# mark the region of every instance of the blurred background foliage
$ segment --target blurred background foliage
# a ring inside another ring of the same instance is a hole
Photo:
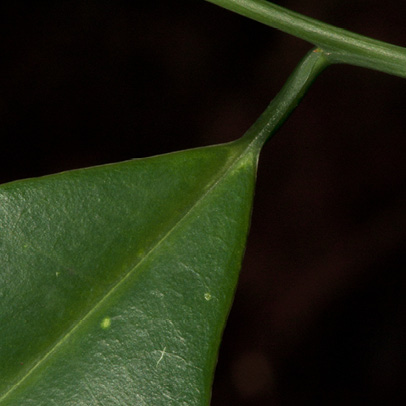
[[[222,345],[213,392],[213,405],[396,405],[406,402],[405,306],[405,226],[406,80],[350,66],[333,66],[322,74],[296,112],[265,148],[261,157],[252,225],[240,283]],[[300,58],[311,48],[309,44],[201,1],[180,0],[144,2],[83,0],[79,1],[27,1],[3,2],[1,9],[0,74],[0,182],[234,140],[243,134],[278,91]],[[324,21],[395,44],[406,46],[405,16],[397,0],[281,0],[276,3]]]

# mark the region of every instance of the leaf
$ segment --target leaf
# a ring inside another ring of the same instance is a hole
[[[6,184],[0,188],[0,406],[97,405],[207,405],[221,336],[232,300],[248,231],[258,156],[262,146],[294,109],[315,78],[328,64],[322,50],[316,49],[309,52],[265,111],[241,139],[229,144],[203,148]]]
[[[204,405],[209,403],[212,380],[221,336],[233,297],[248,230],[259,148],[245,138],[233,143],[203,148],[10,183],[0,187],[0,406],[99,405]]]

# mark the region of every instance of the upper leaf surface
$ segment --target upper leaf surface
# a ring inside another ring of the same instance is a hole
[[[0,405],[154,405],[203,405],[209,402],[211,381],[222,331],[233,295],[247,235],[255,176],[258,150],[245,141],[204,148],[11,183],[0,187]]]

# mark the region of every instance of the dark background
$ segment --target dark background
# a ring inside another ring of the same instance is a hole
[[[261,157],[251,231],[239,286],[222,345],[213,392],[213,405],[397,405],[406,403],[405,299],[405,228],[406,79],[348,66],[333,66],[323,73],[292,117],[265,148]],[[243,134],[273,97],[311,45],[202,1],[142,1],[14,1],[0,5],[0,182],[234,140]],[[405,11],[397,0],[281,0],[276,3],[342,27],[400,45],[406,46]]]

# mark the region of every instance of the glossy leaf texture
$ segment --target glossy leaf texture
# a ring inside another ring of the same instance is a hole
[[[101,405],[207,405],[210,400],[211,384],[222,333],[235,289],[248,231],[259,148],[245,139],[236,142],[64,173],[5,184],[0,187],[0,406]]]

